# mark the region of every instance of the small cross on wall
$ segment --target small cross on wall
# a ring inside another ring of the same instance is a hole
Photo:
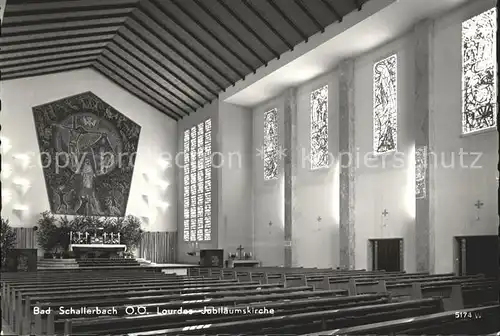
[[[268,224],[270,227],[274,224],[270,221]]]
[[[389,212],[388,213],[387,209],[384,209],[383,213],[382,211],[382,215],[385,217],[388,216]]]
[[[479,200],[475,203],[475,207],[478,209],[481,209],[484,205],[484,203]]]
[[[318,216],[317,219],[318,222],[321,222],[322,221],[322,217],[320,216]]]

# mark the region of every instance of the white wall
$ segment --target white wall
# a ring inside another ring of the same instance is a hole
[[[221,141],[220,145],[220,155],[223,160],[220,164],[220,183],[218,229],[218,247],[225,250],[225,255],[229,252],[236,253],[239,245],[243,247],[245,252],[252,252],[253,233],[252,202],[252,166],[255,150],[252,145],[252,113],[247,109],[220,101],[219,106],[219,128]]]
[[[383,238],[404,238],[404,266],[407,271],[415,271],[415,249],[414,245],[415,215],[414,142],[413,138],[414,64],[411,35],[409,34],[391,43],[358,58],[355,62],[355,142],[359,157],[356,171],[355,236],[355,265],[357,269],[369,269],[368,240]],[[396,53],[397,55],[397,99],[398,105],[397,122],[398,126],[397,137],[397,152],[373,156],[373,148],[373,66],[377,61]],[[385,208],[389,213],[385,218],[382,214]]]
[[[210,118],[212,127],[212,153],[219,152],[221,136],[219,129],[219,101],[215,100],[196,112],[178,121],[177,128],[178,135],[177,142],[177,153],[183,153],[183,137],[184,131]],[[184,213],[183,194],[184,190],[183,185],[183,171],[182,167],[184,163],[182,154],[178,158],[178,165],[175,164],[177,180],[177,211],[179,214],[177,223],[178,231],[178,261],[182,263],[195,263],[199,262],[199,257],[186,255],[193,250],[189,242],[184,242],[183,233],[183,219]],[[212,240],[205,242],[201,242],[198,247],[201,249],[208,249],[217,248],[218,244],[218,210],[220,183],[220,174],[221,170],[213,168],[212,173]]]
[[[435,272],[453,272],[453,237],[463,235],[496,235],[498,231],[498,219],[497,215],[498,197],[496,180],[498,156],[498,134],[495,129],[475,135],[461,136],[461,23],[465,20],[493,7],[495,1],[474,1],[469,5],[453,12],[437,20],[435,25],[434,50],[434,85],[432,95],[434,103],[432,114],[434,151],[438,156],[438,162],[441,156],[445,157],[445,164],[450,165],[454,156],[456,168],[446,168],[440,163],[435,170],[435,213],[434,220],[435,242]],[[485,204],[479,213],[474,205],[479,199]],[[463,165],[461,168],[459,153],[461,149],[463,153]],[[471,168],[473,163],[480,169]]]
[[[281,161],[278,168],[279,174],[277,179],[273,180],[264,180],[264,171],[263,158],[255,156],[253,160],[253,195],[254,227],[254,253],[257,259],[261,261],[263,266],[276,266],[283,265],[284,259],[284,192],[283,159]],[[258,149],[263,148],[264,140],[264,113],[274,108],[278,109],[279,141],[280,146],[284,145],[284,117],[283,113],[284,109],[284,99],[282,95],[278,97],[253,108],[253,148]]]
[[[56,74],[4,81],[0,82],[2,105],[0,120],[2,126],[1,135],[9,140],[12,147],[7,154],[2,155],[2,164],[10,165],[14,170],[9,178],[2,178],[2,193],[4,198],[6,192],[12,193],[12,198],[8,203],[3,201],[2,216],[9,218],[12,226],[34,227],[40,213],[50,209],[45,183],[39,157],[39,149],[34,124],[32,107],[84,92],[90,91],[141,126],[141,130],[132,183],[126,213],[149,218],[143,221],[143,229],[147,231],[177,231],[176,191],[174,168],[163,169],[159,163],[159,158],[175,154],[177,134],[176,122],[116,85],[94,70],[85,69]],[[27,179],[32,185],[23,196],[12,182],[17,177]],[[27,154],[32,158],[29,167],[24,171],[20,166],[18,160],[13,159],[13,154]],[[164,192],[153,182],[155,177],[171,184]],[[28,212],[18,213],[12,209],[17,203],[28,207]],[[156,206],[159,200],[171,205],[164,211]],[[144,201],[143,194],[149,195],[149,205]],[[145,174],[151,182],[146,181]]]
[[[414,136],[415,66],[413,33],[410,32],[391,42],[355,59],[355,141],[357,167],[356,171],[355,240],[356,268],[370,268],[368,239],[404,238],[404,269],[410,272],[416,270],[415,222],[415,140]],[[436,272],[453,272],[453,240],[456,235],[491,235],[497,233],[498,221],[496,212],[497,200],[496,172],[498,135],[494,130],[461,137],[461,22],[492,7],[493,1],[477,1],[436,20],[435,31],[431,39],[433,47],[432,61],[434,68],[431,84],[431,147],[439,158],[444,155],[448,163],[453,154],[458,162],[458,152],[465,152],[464,165],[469,167],[478,156],[476,164],[482,168],[474,169],[460,167],[446,168],[438,164],[434,172],[435,183],[431,199],[431,241]],[[324,75],[299,87],[297,97],[298,119],[298,149],[299,165],[296,183],[297,206],[294,212],[293,245],[293,261],[295,265],[305,266],[334,267],[338,265],[338,169],[336,165],[322,171],[310,171],[308,162],[304,163],[302,159],[309,152],[310,140],[309,93],[327,82],[330,86],[330,150],[335,157],[338,153],[337,134],[337,79],[334,71]],[[263,160],[254,158],[254,212],[256,256],[266,265],[279,265],[283,263],[283,168],[281,164],[279,179],[272,181],[263,181]],[[394,53],[398,54],[398,139],[397,152],[373,156],[373,64]],[[263,145],[263,116],[265,111],[277,106],[279,114],[280,143],[283,144],[283,96],[279,96],[253,109],[253,144],[257,149]],[[480,199],[485,205],[479,212],[473,205]],[[389,214],[385,218],[382,214],[385,208]],[[324,219],[318,223],[318,215]]]
[[[307,267],[337,267],[339,263],[339,170],[336,160],[338,156],[338,99],[338,77],[336,72],[331,72],[317,78],[298,88],[297,93],[297,142],[298,166],[296,184],[296,208],[293,215],[295,219],[293,230],[293,258],[296,265]],[[328,130],[329,138],[328,147],[331,159],[330,167],[311,171],[310,155],[311,129],[310,98],[311,92],[327,84],[329,90],[328,99]]]

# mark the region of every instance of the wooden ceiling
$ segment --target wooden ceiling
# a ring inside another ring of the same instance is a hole
[[[3,80],[34,76],[90,67],[98,71],[117,84],[177,121],[217,98],[219,93],[273,60],[331,24],[341,20],[347,14],[355,10],[360,10],[367,0],[7,0],[0,41],[0,67]]]

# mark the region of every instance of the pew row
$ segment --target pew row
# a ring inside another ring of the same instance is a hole
[[[445,312],[425,315],[412,318],[407,318],[370,324],[366,324],[349,328],[344,328],[301,335],[303,336],[326,336],[355,335],[387,335],[391,336],[402,335],[487,335],[500,335],[500,305],[488,306],[450,312]]]

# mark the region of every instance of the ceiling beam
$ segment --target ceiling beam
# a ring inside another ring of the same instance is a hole
[[[336,17],[336,21],[341,22],[342,22],[343,18],[333,5],[326,0],[320,0],[323,5]]]
[[[325,27],[314,17],[306,6],[306,5],[303,4],[301,0],[293,0],[294,2],[302,11],[311,21],[321,33],[324,33],[325,29]]]
[[[100,50],[106,46],[108,42],[100,42],[102,43],[97,43],[81,44],[70,46],[55,48],[43,48],[31,50],[17,51],[6,53],[0,53],[0,61],[8,61],[12,60],[28,58],[32,56],[38,56],[45,55],[47,56],[52,55],[56,55],[75,52],[80,51],[85,51]]]
[[[156,18],[150,17],[141,11],[137,11],[132,15],[142,22],[142,29],[145,29],[152,35],[162,44],[167,46],[188,63],[206,77],[210,79],[217,87],[221,91],[225,89],[226,84],[222,84],[206,71],[203,65],[199,66],[201,62],[229,84],[232,80],[222,73],[195,50],[191,47],[183,43],[178,35],[175,36],[163,27],[161,21],[156,20]],[[179,50],[181,46],[197,57],[200,62],[194,62],[187,57],[184,53]],[[130,27],[132,24],[132,19],[125,22]],[[152,29],[148,26],[152,24],[154,28]]]
[[[287,22],[290,27],[300,35],[303,40],[307,42],[308,40],[308,36],[299,28],[298,28],[296,24],[290,20],[290,19],[282,10],[273,0],[266,0],[269,5]]]
[[[2,69],[2,76],[10,73],[23,71],[31,69],[36,69],[49,67],[61,65],[68,65],[78,63],[91,62],[96,59],[97,55],[93,55],[89,56],[81,57],[76,58],[66,59],[67,60],[61,59],[42,62],[38,62],[34,64],[20,65],[13,66]]]
[[[71,21],[67,21],[55,23],[42,23],[23,25],[12,25],[8,26],[2,25],[2,37],[31,33],[37,33],[58,32],[62,30],[69,30],[84,27],[87,29],[94,27],[98,28],[101,27],[111,27],[115,26],[119,28],[128,17],[123,17],[111,18],[106,18],[87,20]]]
[[[172,111],[181,116],[185,114],[183,108],[177,103],[172,101],[160,88],[154,83],[150,81],[143,75],[128,64],[124,63],[114,55],[110,55],[108,52],[104,52],[100,58],[98,59],[101,63],[106,65],[117,74],[121,74],[121,76],[127,78],[138,87],[142,87],[150,96],[154,98]]]
[[[67,53],[62,53],[49,55],[37,56],[26,57],[13,59],[4,61],[5,60],[0,60],[0,68],[4,69],[13,66],[35,64],[46,61],[57,60],[68,60],[81,57],[87,56],[96,55],[100,54],[102,50],[98,49],[91,49],[93,50],[82,51]]]
[[[29,3],[23,3],[22,1],[8,0],[9,4],[6,8],[6,16],[14,16],[25,15],[29,13],[39,14],[71,11],[102,9],[115,9],[121,7],[127,7],[136,6],[139,0],[79,0],[57,1],[45,1]]]
[[[167,72],[169,76],[186,86],[187,88],[207,101],[212,100],[218,93],[203,83],[203,74],[196,73],[184,65],[179,63],[168,55],[170,53],[163,52],[155,43],[144,38],[140,38],[127,28],[119,31],[114,41],[115,44],[118,44],[138,56],[163,75],[163,72]],[[204,92],[194,86],[200,87]],[[210,77],[206,80],[210,81]]]
[[[236,34],[233,31],[230,27],[229,27],[218,17],[201,1],[196,0],[194,1],[202,11],[220,26],[230,35],[237,41],[250,53],[262,63],[260,64],[266,64],[267,62],[245,42]],[[267,49],[276,56],[276,55],[280,55],[273,49]]]
[[[160,78],[171,86],[175,88],[180,92],[182,96],[186,97],[198,106],[203,106],[209,99],[202,94],[198,93],[196,89],[192,88],[190,84],[182,80],[169,70],[168,72],[168,76],[164,75],[164,65],[158,62],[155,62],[148,54],[143,52],[120,37],[118,35],[115,40],[106,47],[115,52],[124,54],[132,58],[134,62],[143,66],[147,71],[149,73]],[[184,90],[183,87],[187,87],[189,92]],[[194,95],[189,93],[194,91]]]
[[[266,25],[266,27],[274,33],[288,48],[289,50],[293,50],[294,48],[291,43],[287,41],[285,37],[280,33],[277,30],[253,5],[246,0],[242,0],[242,3],[259,19]],[[273,49],[273,53],[277,59],[280,59],[280,55],[281,56],[278,52]]]
[[[99,59],[92,65],[108,78],[129,92],[135,95],[141,99],[145,102],[172,118],[176,120],[181,119],[183,115],[180,115],[165,106],[150,94],[147,89],[146,89],[127,77],[124,77],[122,73],[116,71],[111,67],[106,62],[101,59]]]
[[[269,45],[260,35],[256,33],[254,29],[243,20],[239,15],[223,2],[219,0],[216,1],[240,24],[248,31],[263,45],[269,50],[273,50]]]
[[[9,74],[2,74],[2,81],[15,79],[20,78],[30,77],[58,73],[65,71],[75,70],[79,69],[88,68],[93,62],[81,62],[83,63],[78,63],[59,66],[46,67],[38,69],[30,70],[25,71],[13,72]]]
[[[48,23],[64,22],[70,19],[90,19],[107,18],[128,16],[135,8],[135,6],[128,8],[106,9],[100,9],[77,12],[73,12],[69,11],[62,14],[60,13],[52,13],[42,14],[38,13],[30,15],[8,16],[2,22],[2,28],[10,26],[16,26],[26,24],[43,22]]]
[[[7,36],[3,35],[0,40],[2,45],[14,44],[16,43],[29,42],[29,43],[41,41],[63,39],[67,40],[76,37],[102,36],[108,33],[115,33],[121,26],[112,25],[114,26],[109,26],[94,28],[85,29],[65,30],[55,32],[34,34],[27,34],[19,36]]]
[[[192,21],[199,27],[204,31],[229,53],[241,63],[249,70],[255,73],[256,69],[245,60],[243,58],[224,43],[211,29],[201,22],[184,8],[180,5],[174,0],[170,0],[172,4],[178,8],[186,17]],[[243,73],[240,77],[243,78],[245,77]]]
[[[203,41],[193,33],[170,13],[165,10],[164,6],[159,4],[158,0],[146,0],[147,2],[152,4],[156,7],[157,11],[167,19],[174,23],[178,27],[183,30],[185,34],[195,41],[219,60],[223,65],[236,74],[239,78],[243,78],[245,76],[226,60],[209,45]],[[228,81],[234,86],[235,82],[232,78]],[[168,31],[173,35],[171,30]],[[226,76],[228,79],[230,77]]]
[[[362,9],[362,5],[363,6],[361,2],[359,1],[361,0],[353,0],[354,3],[358,10],[359,11],[363,10]]]
[[[115,35],[113,34],[105,34],[103,35],[94,35],[82,37],[73,38],[69,39],[62,39],[39,42],[30,42],[15,44],[9,44],[1,43],[2,39],[0,37],[0,49],[2,52],[11,51],[17,52],[22,50],[26,51],[30,50],[31,51],[37,50],[41,48],[54,47],[66,47],[78,45],[95,42],[107,42],[112,40]]]
[[[181,91],[170,83],[170,81],[163,81],[158,79],[155,73],[155,70],[147,67],[139,60],[124,50],[116,46],[108,46],[102,55],[105,55],[123,68],[127,68],[126,71],[146,84],[150,87],[155,87],[157,92],[161,95],[168,93],[173,99],[165,97],[165,99],[182,111],[186,111],[195,112],[198,106],[192,104],[191,99],[186,99]],[[149,83],[145,83],[146,80]]]

